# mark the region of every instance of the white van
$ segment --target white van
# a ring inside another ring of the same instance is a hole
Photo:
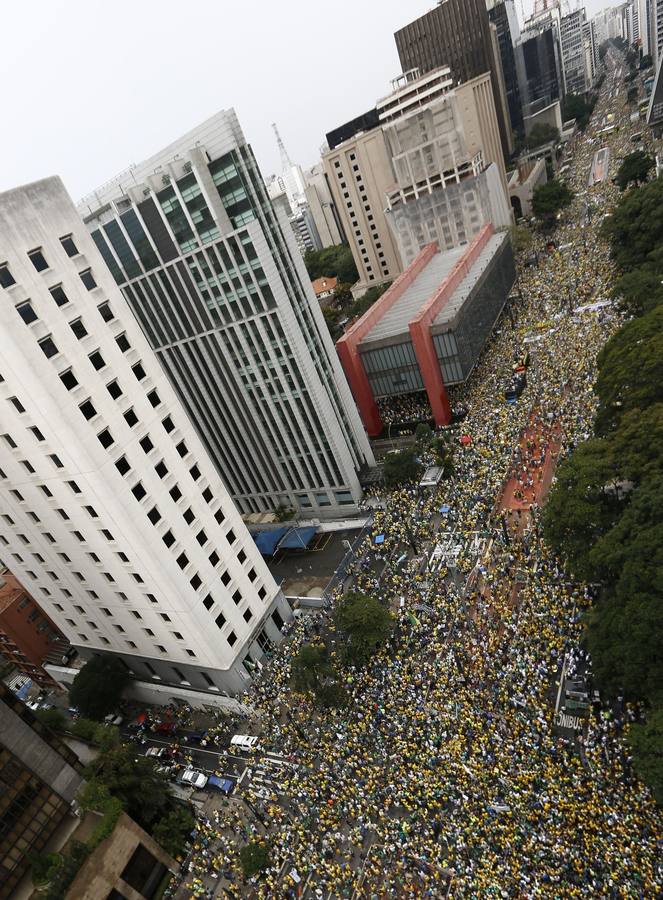
[[[259,739],[255,736],[237,734],[232,737],[230,743],[230,747],[246,751],[254,750],[257,747]]]

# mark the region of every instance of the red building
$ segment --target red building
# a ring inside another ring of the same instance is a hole
[[[385,293],[337,342],[337,350],[367,432],[372,437],[378,436],[383,428],[378,401],[426,392],[435,424],[446,425],[452,419],[447,387],[463,383],[471,372],[506,302],[515,280],[515,265],[509,232],[495,233],[490,223],[469,243],[440,253],[437,243],[427,245]]]
[[[0,654],[42,688],[51,688],[58,685],[43,667],[47,657],[59,649],[63,654],[69,645],[57,628],[12,574],[5,570],[0,573]]]

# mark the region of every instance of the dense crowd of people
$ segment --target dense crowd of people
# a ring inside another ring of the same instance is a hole
[[[592,602],[589,588],[571,582],[542,539],[537,504],[541,470],[589,436],[595,403],[592,391],[597,353],[621,321],[613,307],[578,311],[578,307],[607,299],[614,276],[606,244],[597,236],[598,215],[587,224],[585,199],[598,211],[613,205],[616,190],[609,180],[587,190],[596,124],[575,143],[570,181],[578,195],[556,231],[557,252],[548,253],[540,240],[540,266],[522,269],[513,322],[503,320],[459,400],[469,410],[461,431],[472,440],[462,447],[455,436],[454,477],[425,498],[413,487],[380,494],[387,508],[376,512],[372,527],[350,573],[356,588],[378,595],[394,614],[394,633],[365,669],[338,667],[351,702],[343,709],[322,712],[291,687],[291,659],[321,626],[305,618],[294,626],[286,646],[270,662],[267,676],[252,686],[246,700],[260,711],[265,740],[298,765],[280,774],[281,797],[252,798],[267,827],[257,821],[253,833],[266,837],[271,867],[249,885],[243,881],[238,856],[247,828],[232,811],[228,821],[203,822],[199,836],[216,848],[194,853],[184,880],[192,895],[203,895],[210,873],[237,896],[295,897],[299,880],[317,897],[444,897],[449,884],[456,897],[655,897],[663,891],[660,811],[632,771],[623,733],[638,711],[624,702],[592,715],[575,740],[563,740],[554,722],[555,682],[567,651],[573,667],[582,656],[580,614]],[[503,402],[503,384],[526,345],[532,351],[526,391],[514,406]],[[500,505],[509,477],[518,481],[521,528],[506,526]],[[628,111],[623,112],[623,126],[607,140],[614,158],[628,153]],[[609,77],[593,117],[598,124],[608,108]],[[455,553],[435,553],[443,534],[454,534]],[[378,566],[374,539],[384,534]],[[325,632],[333,638],[331,618]]]

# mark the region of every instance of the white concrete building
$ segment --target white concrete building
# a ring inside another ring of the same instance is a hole
[[[184,691],[235,692],[245,687],[253,664],[278,636],[289,609],[246,528],[220,476],[59,179],[51,178],[0,194],[0,496],[0,553],[5,563],[81,653],[116,654],[138,678]]]
[[[162,364],[233,498],[244,514],[262,514],[284,506],[317,517],[331,517],[356,510],[362,494],[357,472],[375,460],[286,216],[275,211],[233,109],[214,116],[144,162],[110,182],[79,203],[79,209],[101,253]]]
[[[588,72],[584,41],[584,29],[586,22],[586,15],[583,7],[561,17],[559,25],[560,43],[565,92],[580,95],[584,94],[589,88],[591,84],[591,72]]]

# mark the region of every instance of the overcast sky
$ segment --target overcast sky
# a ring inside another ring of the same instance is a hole
[[[364,111],[389,90],[389,82],[400,70],[392,33],[432,7],[434,0],[312,0],[243,0],[189,0],[34,0],[3,3],[3,44],[0,59],[0,105],[3,113],[0,140],[0,191],[52,174],[61,174],[74,200],[157,150],[220,109],[234,106],[265,175],[281,168],[271,123],[276,121],[292,158],[306,167],[316,162],[326,132]],[[609,0],[587,0],[589,15],[610,4]],[[534,0],[523,0],[526,15]]]

